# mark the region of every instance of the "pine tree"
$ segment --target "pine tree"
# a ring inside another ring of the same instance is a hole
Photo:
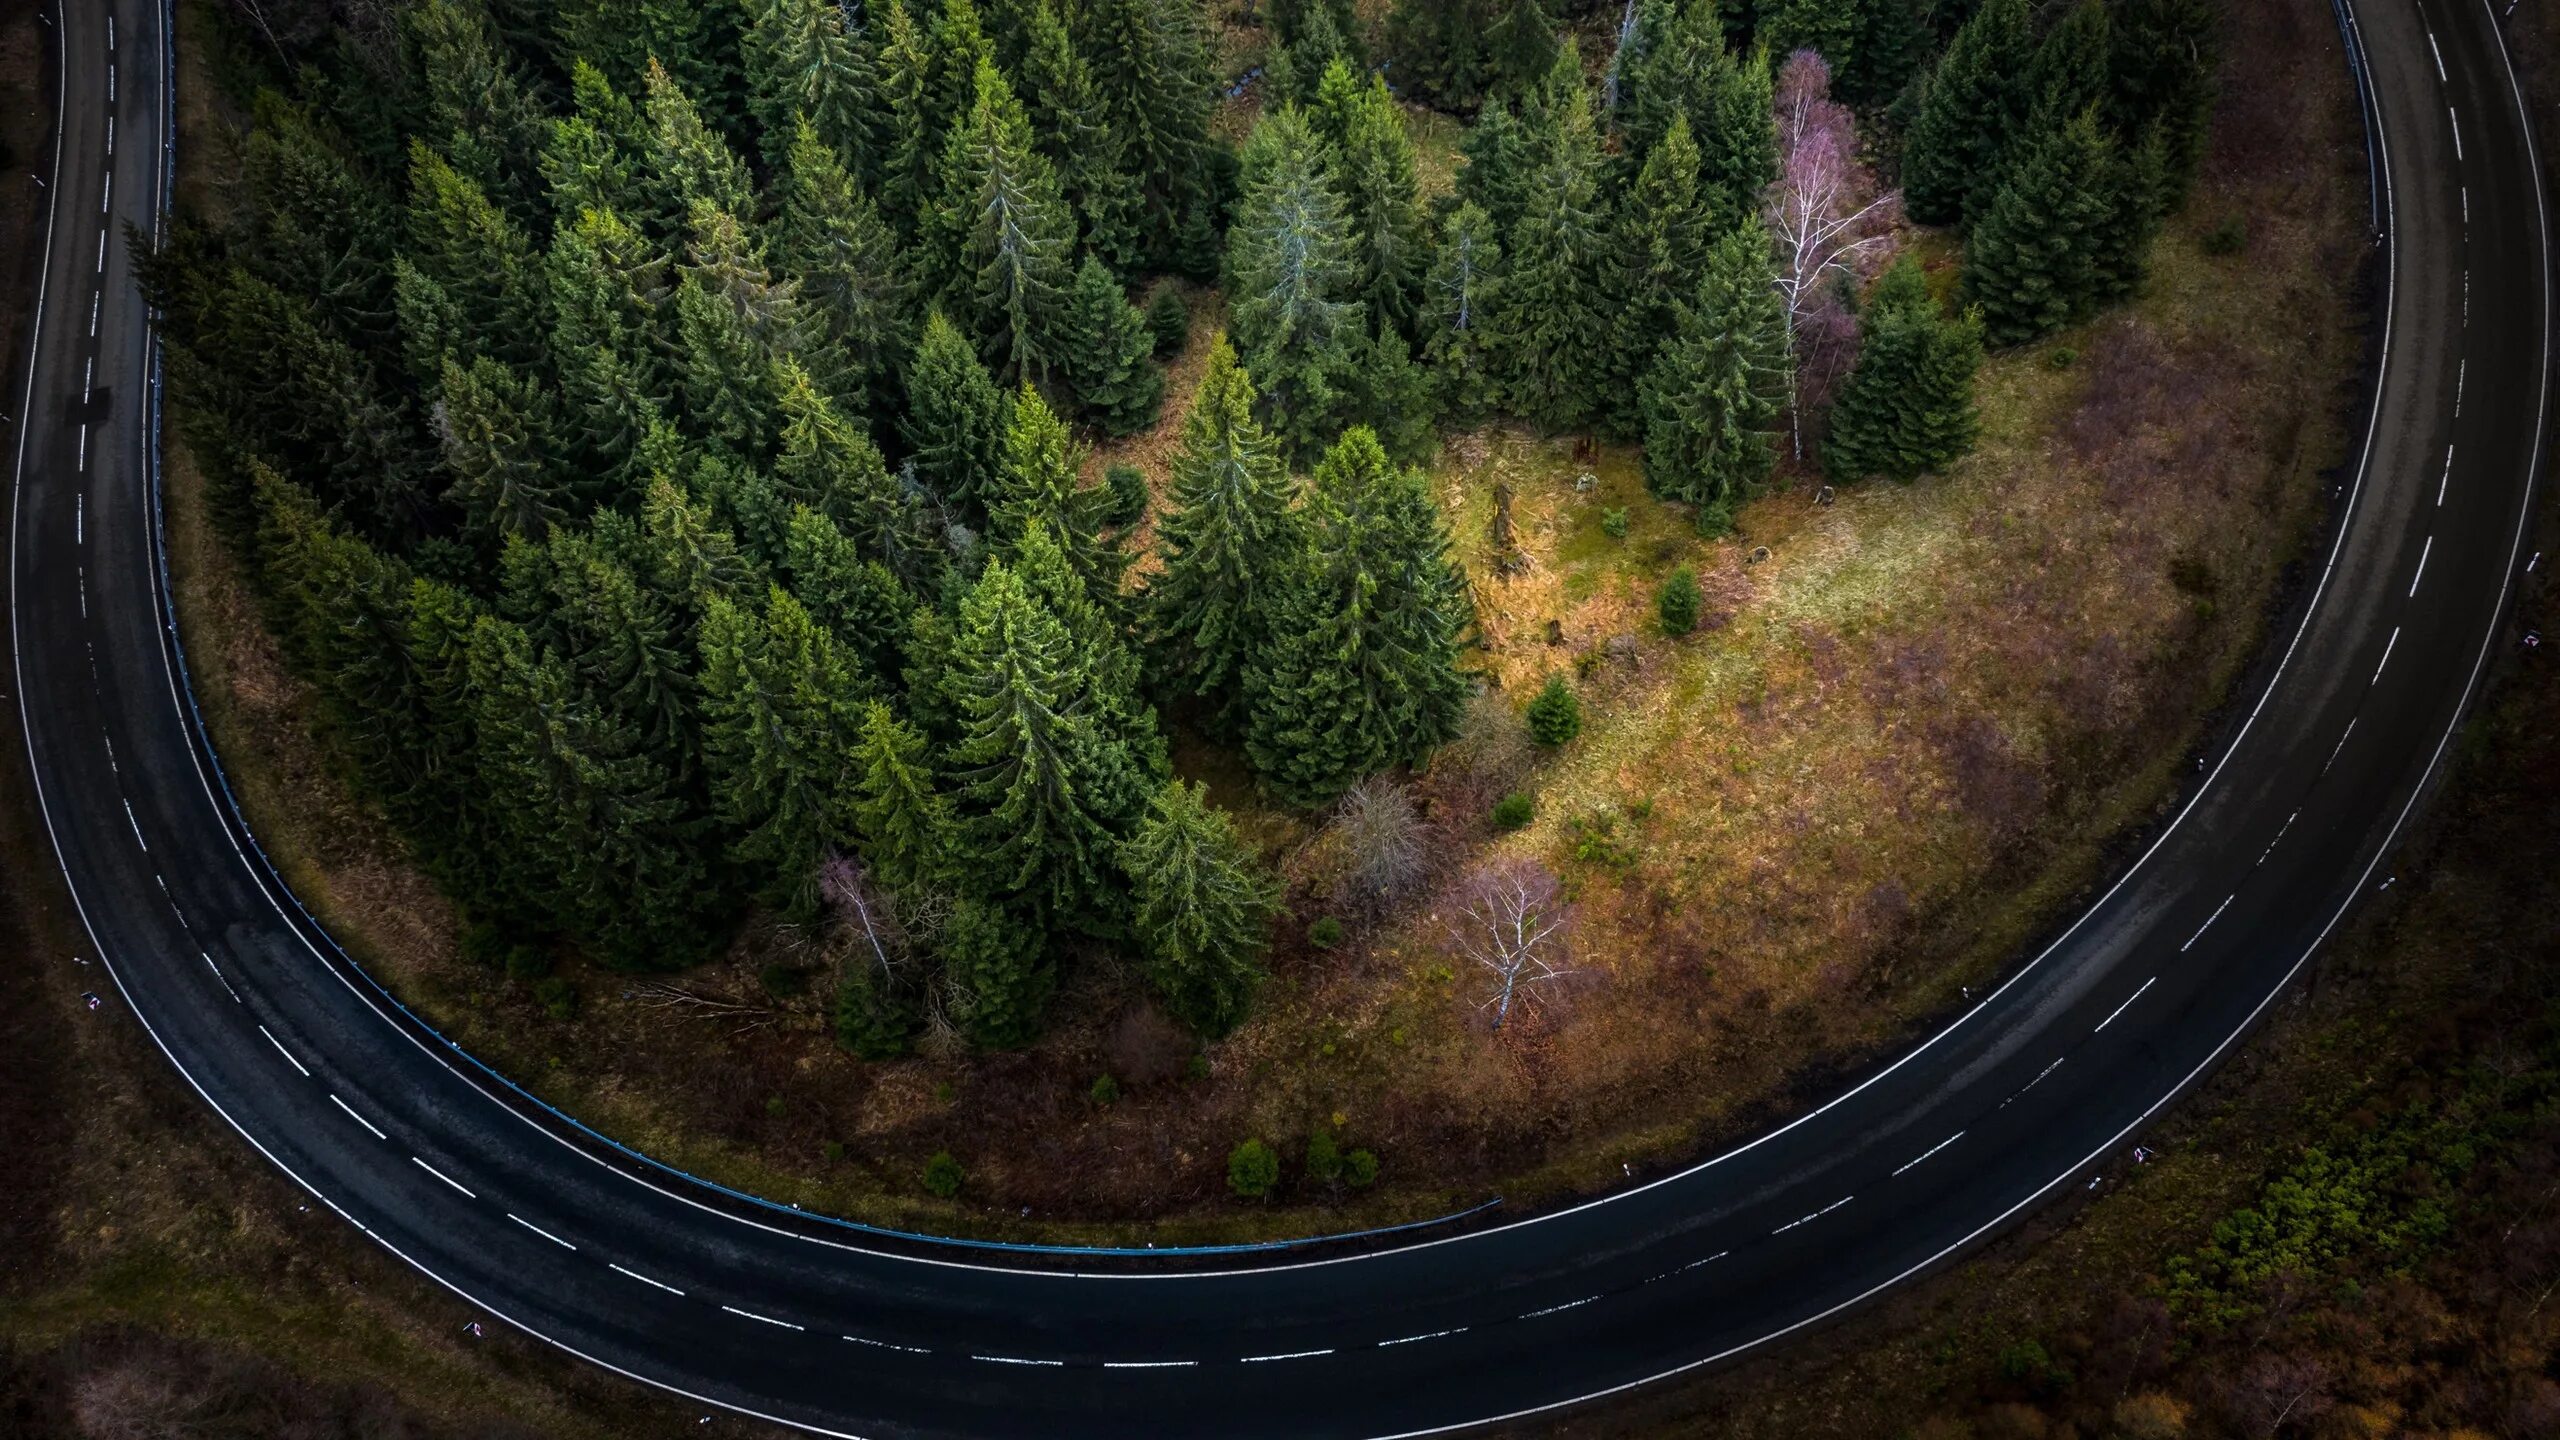
[[[927,90],[928,112],[943,144],[955,129],[965,125],[978,103],[983,69],[997,67],[994,49],[986,35],[973,0],[940,0],[929,27]]]
[[[1777,140],[1775,128],[1773,67],[1766,51],[1757,51],[1720,69],[1708,115],[1690,114],[1701,154],[1702,189],[1720,226],[1744,223],[1758,214],[1761,197],[1777,177]]]
[[[1132,889],[1134,925],[1143,949],[1147,979],[1170,1013],[1202,1035],[1215,1039],[1231,1031],[1242,1018],[1263,975],[1260,962],[1280,895],[1227,815],[1209,804],[1203,787],[1175,781],[1158,791],[1145,818],[1119,852]]]
[[[1460,136],[1459,147],[1466,162],[1456,175],[1455,188],[1460,202],[1480,207],[1488,217],[1493,235],[1508,235],[1527,206],[1532,159],[1524,127],[1506,101],[1488,101],[1475,122]]]
[[[1143,202],[1138,182],[1126,169],[1127,145],[1121,133],[1107,122],[1100,92],[1090,69],[1050,0],[1036,0],[1027,6],[1027,48],[1020,73],[1038,147],[1055,168],[1078,219],[1086,248],[1120,274],[1135,272],[1146,248],[1139,232]]]
[[[709,787],[722,818],[738,832],[730,847],[732,857],[755,882],[759,892],[790,915],[804,918],[816,911],[818,863],[826,852],[851,838],[853,820],[850,788],[861,694],[856,672],[838,652],[834,641],[785,590],[774,588],[759,616],[722,597],[709,602],[700,630],[703,757]]]
[[[692,503],[672,480],[662,474],[652,479],[643,499],[643,553],[652,586],[698,616],[713,598],[735,599],[759,593],[766,582],[759,569],[739,553],[735,536],[715,524],[703,508]]]
[[[966,123],[955,129],[945,154],[943,202],[937,233],[950,265],[946,298],[990,366],[1004,377],[1046,380],[1060,357],[1076,227],[1050,164],[1032,146],[1028,122],[1001,75],[987,62],[978,71],[974,106]]]
[[[963,601],[943,672],[943,686],[960,732],[947,763],[960,818],[960,833],[984,896],[1014,906],[1045,928],[1059,923],[1107,935],[1117,928],[1119,893],[1109,871],[1111,847],[1128,833],[1144,803],[1144,771],[1133,755],[1094,723],[1091,678],[1078,666],[1073,636],[1002,560],[993,558]]]
[[[797,125],[778,187],[779,212],[773,224],[774,260],[797,284],[799,297],[816,326],[809,353],[825,358],[834,387],[830,397],[861,412],[879,399],[914,334],[913,283],[894,234],[814,125]]]
[[[506,860],[523,877],[514,883],[561,930],[584,941],[608,964],[627,969],[668,968],[690,963],[718,940],[714,893],[692,834],[696,827],[666,773],[648,758],[636,732],[580,692],[560,660],[536,656],[522,630],[484,615],[475,624],[468,651],[480,782],[491,799]]]
[[[1116,597],[1125,558],[1102,538],[1101,512],[1109,499],[1101,489],[1081,486],[1082,452],[1039,392],[1027,383],[1012,398],[1001,457],[983,497],[989,517],[989,537],[998,553],[1009,556],[1031,530],[1052,526],[1065,541],[1072,567],[1105,598]]]
[[[1040,928],[1015,916],[999,903],[964,897],[955,904],[943,929],[939,955],[959,1002],[955,1006],[961,1027],[975,1046],[988,1050],[1016,1049],[1036,1038],[1055,983],[1055,967],[1047,952],[1047,940]]]
[[[1905,142],[1902,176],[1906,205],[1912,218],[1931,225],[1973,220],[1989,192],[1979,183],[1997,169],[2000,154],[2023,121],[2033,98],[2025,83],[2035,47],[2026,0],[1984,0],[1955,36],[1932,75],[1922,107]]]
[[[878,450],[861,430],[845,418],[792,359],[778,361],[773,382],[780,425],[779,446],[773,465],[774,489],[784,502],[813,508],[875,552],[887,552],[890,532],[903,524],[904,501]]]
[[[2220,42],[2217,9],[2211,0],[2127,0],[2114,13],[2109,114],[2118,135],[2138,137],[2158,127],[2163,187],[2156,203],[2163,214],[2174,211],[2181,202],[2201,160],[2208,131]]]
[[[2020,344],[2087,317],[2107,280],[2099,265],[2107,229],[2118,222],[2118,155],[2091,111],[2070,117],[2042,117],[2007,167],[2006,177],[1966,243],[1964,288],[1967,299],[1981,309],[1986,337],[1994,344]]]
[[[1553,749],[1569,743],[1580,734],[1583,722],[1578,698],[1561,674],[1551,674],[1542,688],[1525,709],[1526,726],[1531,736],[1538,744]]]
[[[823,514],[802,506],[792,513],[785,536],[785,567],[791,592],[836,639],[846,654],[867,674],[883,677],[899,675],[904,669],[907,627],[914,604],[911,594],[887,565],[866,556],[856,540]]]
[[[1267,788],[1292,803],[1309,807],[1329,801],[1351,783],[1388,765],[1415,763],[1455,732],[1470,690],[1457,665],[1459,642],[1474,621],[1466,581],[1449,559],[1446,529],[1418,471],[1393,466],[1371,431],[1354,427],[1317,465],[1310,502],[1310,537],[1299,571],[1270,627],[1264,657],[1252,676],[1246,753]]]
[[[1151,263],[1170,259],[1172,240],[1203,197],[1202,151],[1208,146],[1207,123],[1215,82],[1200,16],[1185,0],[1086,0],[1076,33],[1086,48],[1106,124],[1123,139],[1126,170],[1139,181],[1144,204],[1138,233],[1151,243]]]
[[[533,223],[540,211],[532,161],[550,132],[543,111],[519,65],[497,41],[479,7],[446,0],[426,0],[403,17],[423,88],[421,120],[461,171],[502,203],[518,224]]]
[[[1644,466],[1648,486],[1656,495],[1693,504],[1701,533],[1720,533],[1730,522],[1732,511],[1769,475],[1775,460],[1773,437],[1789,365],[1783,308],[1773,286],[1766,233],[1754,224],[1732,231],[1712,247],[1698,299],[1681,317],[1679,332],[1645,381],[1642,400],[1646,423]]]
[[[1258,124],[1244,157],[1244,189],[1228,238],[1227,281],[1236,345],[1262,387],[1262,399],[1278,433],[1295,449],[1308,449],[1338,424],[1340,391],[1359,312],[1351,297],[1356,279],[1343,204],[1327,170],[1321,145],[1298,110],[1284,107]]]
[[[1337,60],[1324,74],[1310,119],[1335,155],[1334,171],[1345,205],[1353,262],[1358,273],[1353,292],[1368,305],[1371,326],[1412,334],[1426,254],[1414,148],[1382,77],[1361,77]]]
[[[457,321],[488,353],[511,364],[535,369],[548,363],[541,343],[549,328],[544,289],[532,246],[522,230],[473,183],[420,141],[411,149],[407,255],[453,305]]]
[[[957,859],[952,851],[953,823],[948,799],[935,788],[926,740],[882,702],[872,701],[863,709],[857,750],[852,759],[855,790],[850,809],[863,854],[873,873],[894,890],[912,895],[935,889],[952,879]]]
[[[734,215],[699,202],[693,211],[693,239],[673,303],[683,352],[685,407],[694,427],[742,455],[759,455],[770,446],[776,420],[772,380],[775,356],[804,344],[806,321],[792,282],[774,280]]]
[[[467,368],[447,359],[433,421],[453,483],[445,498],[464,512],[467,530],[488,545],[511,533],[535,540],[572,513],[576,501],[562,468],[556,408],[548,391],[495,361],[480,356]]]
[[[1005,398],[967,340],[938,311],[928,317],[906,374],[908,406],[902,429],[920,480],[947,502],[962,506],[977,504],[1000,464],[1007,420]]]
[[[588,534],[555,530],[550,545],[551,619],[578,683],[638,730],[647,750],[679,778],[691,768],[694,723],[695,657],[666,597],[640,582],[627,563]]]
[[[1820,55],[1836,73],[1851,66],[1856,58],[1856,42],[1863,27],[1864,0],[1767,0],[1760,9],[1756,39],[1771,56],[1786,56],[1800,49],[1809,49]]]
[[[645,72],[646,112],[651,132],[651,150],[647,171],[657,196],[654,220],[658,233],[672,240],[687,236],[697,228],[696,208],[707,205],[742,223],[755,215],[754,189],[747,170],[722,137],[707,125],[693,98],[665,66],[653,59]]]
[[[834,0],[744,0],[749,23],[740,48],[748,85],[748,107],[761,131],[768,168],[780,172],[789,165],[798,127],[806,123],[843,164],[867,163],[876,153],[878,75],[862,34],[854,26],[850,9]]]
[[[1344,394],[1344,412],[1349,422],[1367,426],[1377,435],[1384,450],[1397,464],[1421,464],[1429,459],[1437,445],[1438,391],[1434,376],[1414,359],[1412,349],[1400,332],[1383,328],[1373,335],[1362,336],[1354,349]]]
[[[1498,290],[1503,258],[1487,213],[1475,204],[1461,204],[1444,220],[1432,270],[1426,281],[1422,326],[1425,362],[1437,387],[1439,407],[1454,424],[1467,427],[1483,422],[1499,399],[1499,363],[1507,352],[1507,342],[1494,327],[1501,308]]]
[[[1068,635],[1073,666],[1085,678],[1087,710],[1099,735],[1123,749],[1149,786],[1169,774],[1168,753],[1152,707],[1141,694],[1142,671],[1124,627],[1116,571],[1124,559],[1117,549],[1097,546],[1089,538],[1080,544],[1058,520],[1044,518],[1030,523],[1015,543],[1010,561],[1026,594],[1061,623]],[[1089,570],[1102,570],[1100,577],[1088,579]]]
[[[1162,409],[1164,374],[1151,360],[1156,341],[1145,316],[1129,302],[1120,283],[1097,256],[1088,256],[1077,274],[1065,322],[1066,344],[1061,363],[1067,385],[1087,414],[1106,435],[1125,436],[1151,428]]]
[[[1641,411],[1636,399],[1637,386],[1651,370],[1666,337],[1675,331],[1680,310],[1697,292],[1714,230],[1699,183],[1700,157],[1685,113],[1676,113],[1662,141],[1649,151],[1625,201],[1621,217],[1619,303],[1615,333],[1611,391],[1604,412],[1614,433],[1633,436],[1641,427]]]
[[[1945,318],[1929,292],[1917,261],[1906,255],[1885,271],[1862,313],[1860,355],[1833,405],[1823,459],[1827,475],[1841,483],[1880,473],[1902,481],[1949,466],[1971,447],[1976,427],[1972,385],[1981,354],[1981,332],[1977,317]]]
[[[1857,31],[1849,60],[1834,71],[1839,77],[1838,93],[1847,100],[1864,107],[1881,107],[1899,98],[1932,55],[1934,36],[1930,33],[1931,0],[1860,0]]]
[[[1545,82],[1559,53],[1554,21],[1543,0],[1502,0],[1501,12],[1486,33],[1496,88],[1507,93],[1517,93]]]
[[[1524,211],[1509,238],[1500,327],[1511,347],[1507,368],[1510,403],[1525,418],[1551,433],[1581,428],[1591,419],[1605,381],[1611,310],[1607,295],[1609,238],[1599,200],[1600,157],[1578,61],[1570,47],[1560,53],[1529,142],[1534,157]]]
[[[2175,186],[2167,126],[2156,123],[2147,127],[2128,145],[2119,146],[2109,179],[2113,218],[2098,230],[2093,256],[2097,295],[2103,300],[2120,300],[2138,291],[2146,274],[2149,250],[2171,205]]]
[[[2039,41],[2025,79],[2030,114],[2040,109],[2067,116],[2107,101],[2110,91],[2110,63],[2113,45],[2108,9],[2103,0],[2077,0]]]
[[[1162,568],[1148,583],[1149,628],[1160,681],[1169,692],[1209,701],[1231,718],[1244,678],[1266,646],[1284,578],[1295,564],[1303,542],[1292,503],[1296,493],[1273,439],[1255,420],[1255,386],[1223,335],[1213,341],[1205,372],[1184,421],[1181,444],[1173,459],[1170,506],[1157,525]]]
[[[1464,113],[1477,107],[1491,78],[1486,36],[1496,12],[1489,0],[1397,0],[1387,21],[1387,49],[1400,85],[1450,112]]]
[[[878,171],[878,195],[882,210],[903,237],[912,239],[925,227],[933,199],[945,119],[930,112],[931,53],[928,37],[901,0],[887,0],[880,63],[880,111],[885,117],[886,140]]]

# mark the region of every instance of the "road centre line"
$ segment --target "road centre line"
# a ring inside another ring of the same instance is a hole
[[[1023,1366],[1035,1366],[1064,1367],[1064,1360],[1048,1359],[1035,1359],[976,1354],[971,1354],[969,1358],[983,1362]]]
[[[2454,456],[2454,445],[2449,442],[2440,482],[2436,503],[2439,508],[2443,505],[2449,486],[2450,472]]]
[[[2122,1013],[2156,982],[2156,975],[2148,979],[2093,1030],[2093,1034],[2102,1030]]]
[[[2236,897],[2236,893],[2227,896],[2198,929],[2180,948],[2180,954],[2186,953],[2227,908]]]
[[[555,1244],[574,1252],[579,1247],[508,1211],[507,1217],[516,1224]]]
[[[2421,557],[2417,565],[2408,593],[2408,598],[2414,598],[2421,582],[2432,547],[2432,535],[2428,534],[2423,545]]]
[[[1377,1348],[1397,1346],[1466,1332],[1470,1327],[1461,1326],[1447,1329],[1377,1342]]]
[[[2377,683],[2395,648],[2398,635],[2402,627],[2396,626],[2387,640],[2384,653],[2374,672],[2373,680],[2368,684]]]
[[[2458,113],[2454,106],[2447,107],[2455,156],[2458,164],[2463,160],[2463,156],[2459,128]]]
[[[719,1308],[729,1313],[770,1325],[797,1331],[806,1331],[804,1326],[766,1316],[728,1305],[722,1304]]]
[[[1323,1356],[1335,1353],[1333,1349],[1327,1348],[1240,1357],[1239,1363],[1262,1363]]]
[[[1600,1295],[1591,1295],[1575,1301],[1526,1312],[1516,1318],[1524,1320],[1561,1312],[1589,1304],[1604,1297]]]
[[[2057,1057],[2024,1086],[2004,1100],[1999,1108],[2005,1109],[2008,1105],[2033,1088],[2062,1064],[2066,1057]]]
[[[2440,83],[2448,83],[2448,79],[2434,33],[2430,27],[2428,31],[2428,38],[2431,50],[2434,54],[2434,64]]]
[[[2334,764],[2345,743],[2355,727],[2357,717],[2351,717],[2333,750],[2321,773],[2325,775]]]
[[[685,1292],[673,1286],[631,1270],[616,1263],[608,1262],[609,1268],[629,1277],[681,1297]]]
[[[447,1185],[469,1198],[477,1200],[475,1194],[422,1159],[413,1155],[412,1159],[414,1163]]]
[[[379,1140],[387,1140],[387,1135],[372,1124],[333,1093],[329,1097],[331,1101]]]
[[[1906,1162],[1891,1173],[1894,1178],[1915,1167],[1954,1143],[1967,1132],[1960,1131],[1921,1154]]]
[[[265,1025],[261,1024],[257,1027],[276,1050],[305,1078],[310,1078],[310,1073],[272,1034]],[[207,963],[212,964],[208,955]]]
[[[915,1354],[932,1354],[931,1350],[925,1348],[905,1345],[848,1334],[841,1337],[850,1342],[868,1346]]]
[[[1111,1362],[1103,1362],[1102,1369],[1134,1369],[1183,1368],[1196,1366],[1198,1362],[1194,1360],[1173,1360],[1165,1361],[1131,1362],[1127,1361]]]
[[[1784,1233],[1830,1213],[1845,1205],[1855,1198],[1851,1194],[1817,1211],[1781,1226],[1771,1232],[1772,1236]]]

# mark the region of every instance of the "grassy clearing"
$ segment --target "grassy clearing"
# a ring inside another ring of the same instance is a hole
[[[516,984],[455,958],[451,913],[310,745],[306,698],[282,671],[176,467],[171,500],[179,600],[211,725],[250,815],[296,888],[362,959],[447,1032],[596,1127],[682,1166],[786,1201],[888,1224],[1016,1236],[1211,1241],[1417,1218],[1502,1193],[1519,1205],[1593,1186],[1780,1110],[1820,1072],[1878,1051],[1998,966],[2103,869],[2109,844],[2162,801],[2212,703],[2254,649],[2267,596],[2312,515],[2354,351],[2344,290],[2358,255],[2357,161],[2336,77],[2312,65],[2289,92],[2320,104],[2226,107],[2227,150],[2161,244],[2139,303],[1984,370],[1982,447],[1947,477],[1816,496],[1793,484],[1743,509],[1735,536],[1709,543],[1643,491],[1636,455],[1498,428],[1451,438],[1432,476],[1477,591],[1489,694],[1470,734],[1414,782],[1442,879],[1387,914],[1354,911],[1331,898],[1337,851],[1307,819],[1261,806],[1237,763],[1172,720],[1180,769],[1211,784],[1293,883],[1263,1007],[1242,1033],[1203,1053],[1151,1015],[1123,958],[1099,952],[1076,964],[1053,1032],[1025,1055],[857,1064],[827,1044],[823,982],[794,995],[767,976],[799,955],[792,935],[757,930],[720,961],[665,984],[580,972],[577,1017],[553,1019]],[[1578,986],[1495,1037],[1476,1018],[1477,986],[1447,951],[1439,884],[1481,856],[1526,856],[1557,869],[1577,905]],[[1090,464],[1136,463],[1158,491],[1221,304],[1215,291],[1185,289],[1195,322],[1154,431],[1097,448]],[[1538,757],[1518,737],[1517,708],[1551,672],[1573,678],[1587,727],[1560,755]],[[1296,1148],[1319,1126],[1386,1158],[1380,1185],[1356,1194],[1295,1179]],[[1247,1134],[1277,1143],[1293,1170],[1272,1204],[1240,1205],[1225,1194],[1224,1155]],[[1707,601],[1698,633],[1674,642],[1653,623],[1655,587],[1680,564],[1696,569]],[[1424,170],[1436,188],[1455,164],[1455,125],[1415,113]],[[1496,576],[1490,536],[1498,488],[1507,491],[1525,570]],[[923,1192],[923,1160],[949,1148],[970,1171],[955,1203]],[[2235,213],[2251,222],[2244,255],[2208,257],[2200,236]],[[1514,788],[1537,798],[1528,826],[1496,836],[1489,807]],[[1323,917],[1348,922],[1346,943],[1320,951],[1302,937]],[[1109,1106],[1088,1097],[1104,1073],[1125,1091]],[[1921,241],[1943,284],[1951,257]]]

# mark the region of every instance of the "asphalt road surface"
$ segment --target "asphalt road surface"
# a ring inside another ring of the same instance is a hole
[[[2386,882],[2383,858],[2428,787],[2501,628],[2542,443],[2550,304],[2541,193],[2519,93],[2485,0],[2358,0],[2387,177],[2388,336],[2368,447],[2338,501],[2346,514],[2304,621],[2273,638],[2283,661],[2174,824],[2060,940],[1911,1054],[1798,1121],[1681,1174],[1549,1216],[1386,1250],[1213,1270],[1100,1258],[1073,1273],[1026,1259],[882,1244],[653,1173],[540,1118],[403,1017],[302,918],[230,810],[188,708],[157,549],[150,318],[135,295],[122,227],[151,228],[163,197],[171,96],[164,17],[154,0],[100,0],[56,14],[63,98],[51,237],[18,449],[11,557],[15,685],[46,825],[112,988],[96,1024],[137,1017],[211,1108],[328,1208],[489,1314],[596,1363],[711,1403],[836,1434],[1372,1437],[1422,1433],[1572,1403],[1730,1357],[1817,1322],[1948,1259],[2071,1186],[2228,1051],[2358,898]]]

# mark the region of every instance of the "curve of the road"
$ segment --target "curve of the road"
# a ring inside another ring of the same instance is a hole
[[[10,559],[14,685],[38,802],[79,915],[114,982],[101,1023],[127,1009],[221,1118],[324,1205],[470,1303],[580,1357],[701,1401],[835,1435],[1414,1436],[1575,1403],[1719,1361],[1822,1321],[1971,1247],[2087,1173],[2231,1049],[2358,899],[2387,881],[2381,862],[2431,784],[2504,625],[2540,463],[2551,325],[2546,220],[2524,102],[2487,0],[2358,0],[2387,242],[2380,365],[2367,436],[2311,600],[2241,722],[2166,830],[2080,919],[1978,1005],[1877,1074],[1797,1121],[1689,1170],[1573,1209],[1394,1248],[1221,1270],[1090,1260],[1079,1270],[991,1264],[983,1254],[879,1245],[646,1170],[529,1109],[407,1019],[311,927],[237,820],[192,714],[159,545],[154,348],[123,235],[158,223],[170,177],[171,59],[161,0],[94,0],[51,15],[62,73],[51,224],[17,444]]]

